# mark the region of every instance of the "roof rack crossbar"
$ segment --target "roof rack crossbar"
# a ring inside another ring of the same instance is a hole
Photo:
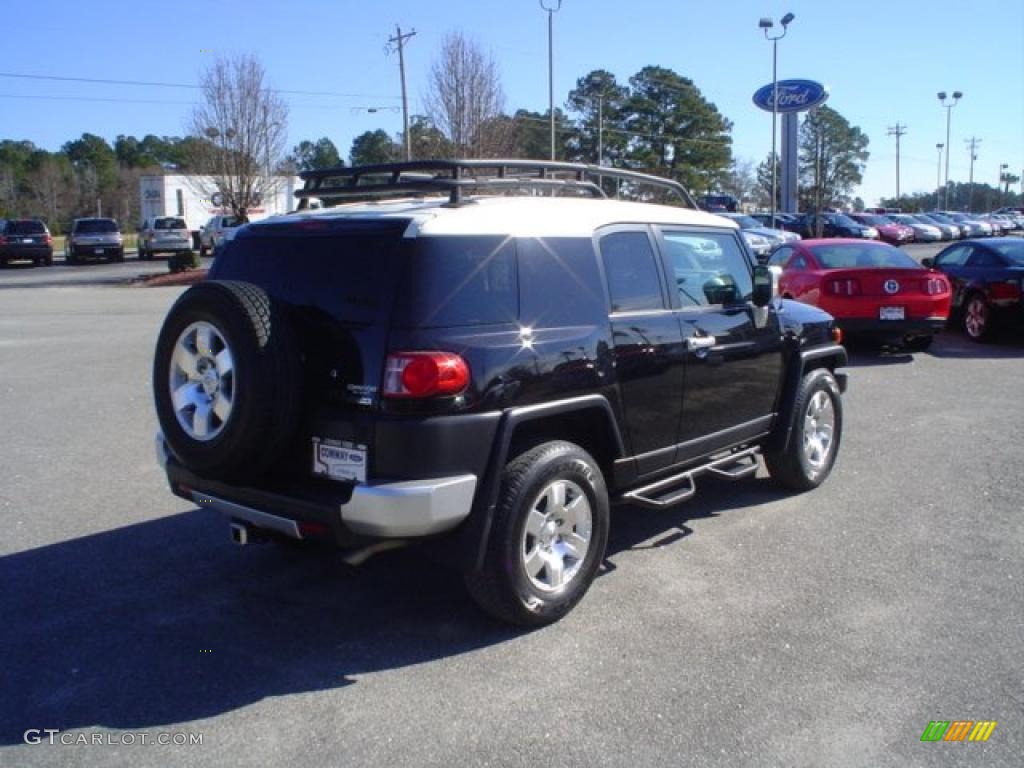
[[[600,197],[606,197],[599,183],[591,180],[609,178],[667,190],[675,195],[688,207],[697,208],[688,191],[677,181],[639,172],[586,164],[549,161],[502,159],[464,159],[460,160],[423,160],[349,167],[326,168],[301,172],[305,187],[295,193],[301,209],[308,207],[308,199],[315,197],[332,200],[368,197],[381,197],[403,192],[447,192],[453,205],[461,204],[465,191],[493,189],[570,189]]]

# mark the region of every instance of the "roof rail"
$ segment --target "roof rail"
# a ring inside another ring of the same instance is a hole
[[[673,180],[639,172],[593,165],[551,161],[503,159],[461,159],[457,160],[425,160],[311,170],[300,173],[305,182],[304,188],[295,192],[300,210],[308,208],[310,197],[325,200],[354,200],[393,196],[402,193],[424,194],[441,192],[449,194],[449,205],[462,204],[464,194],[493,190],[518,189],[557,190],[588,194],[600,198],[607,197],[601,186],[603,178],[656,188],[673,193],[689,208],[698,208],[688,192],[680,183]]]

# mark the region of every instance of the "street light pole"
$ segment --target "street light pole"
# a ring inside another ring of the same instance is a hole
[[[936,201],[935,206],[937,210],[940,206],[939,196],[942,185],[941,183],[942,157],[943,149],[945,145],[942,143],[938,143],[935,145],[938,152],[937,178],[936,191]]]
[[[785,36],[789,25],[795,17],[793,13],[787,13],[780,21],[782,28],[781,34],[773,36],[768,33],[775,25],[771,18],[760,18],[759,26],[763,31],[766,39],[772,42],[772,150],[770,159],[772,176],[771,203],[771,227],[776,226],[777,195],[777,166],[777,111],[778,93],[777,70],[777,42]]]
[[[603,78],[595,75],[589,79],[589,83],[597,89],[598,115],[597,156],[597,165],[603,165],[603,104],[604,82]]]
[[[541,8],[548,13],[548,24],[549,104],[550,134],[550,157],[552,161],[556,159],[555,146],[555,119],[553,93],[553,14],[561,9],[562,0],[539,0]]]
[[[1003,192],[1001,196],[1002,200],[1002,205],[1006,206],[1006,198],[1008,194],[1009,181],[1008,176],[1008,164],[1002,163],[999,167],[999,173],[997,185],[997,199],[1000,199],[1000,185],[1002,185],[1005,180],[1005,192]]]
[[[937,94],[940,104],[947,110],[946,133],[946,146],[950,147],[950,134],[951,112],[952,108],[956,106],[963,93],[955,90],[952,94],[952,101],[948,104],[946,103],[947,93],[943,91]],[[945,174],[944,209],[949,210],[949,157],[951,153],[947,150],[946,155]]]

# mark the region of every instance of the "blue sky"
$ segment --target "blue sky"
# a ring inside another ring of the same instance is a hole
[[[782,3],[742,0],[618,0],[565,0],[555,18],[555,99],[560,105],[578,77],[595,68],[610,69],[622,82],[648,63],[668,67],[692,79],[734,124],[734,155],[760,162],[771,150],[770,118],[751,104],[751,93],[771,78],[771,48],[756,25],[761,16],[797,15],[779,49],[779,76],[816,79],[831,87],[830,104],[869,135],[871,156],[860,193],[868,203],[895,192],[895,144],[885,128],[898,122],[908,127],[902,142],[901,190],[905,192],[935,188],[938,142],[945,142],[945,116],[935,92],[961,90],[966,95],[952,113],[950,179],[967,180],[969,155],[964,139],[981,138],[974,179],[994,183],[1002,162],[1019,175],[1024,168],[1024,2],[1018,0],[847,2],[800,0]],[[346,156],[353,136],[380,126],[395,134],[401,127],[397,56],[384,53],[396,23],[418,32],[407,48],[410,108],[420,112],[427,73],[446,33],[457,28],[491,53],[500,66],[507,108],[547,109],[547,18],[536,0],[295,0],[291,1],[178,0],[174,3],[38,0],[17,5],[17,35],[6,21],[0,72],[7,73],[194,84],[213,55],[252,52],[260,56],[276,89],[344,94],[329,96],[285,94],[290,106],[290,144],[327,135]],[[47,81],[0,76],[0,138],[28,139],[50,150],[88,130],[112,140],[118,134],[181,135],[196,89]],[[4,0],[9,22],[14,0]]]

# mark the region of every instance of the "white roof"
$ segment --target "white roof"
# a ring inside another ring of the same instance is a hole
[[[389,200],[377,203],[355,203],[325,209],[300,211],[288,214],[289,218],[412,218],[406,237],[445,235],[492,234],[522,237],[590,237],[595,229],[614,224],[653,224],[703,226],[737,229],[737,222],[702,211],[654,204],[588,198],[511,196],[477,197],[457,206],[446,205],[447,198]]]

